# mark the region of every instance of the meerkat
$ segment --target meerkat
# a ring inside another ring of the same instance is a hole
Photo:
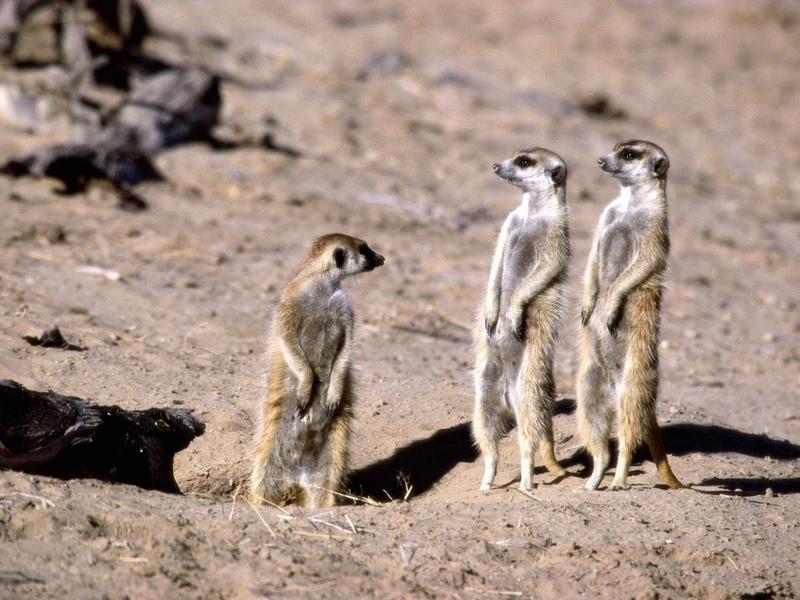
[[[661,478],[672,488],[684,487],[670,469],[656,415],[656,403],[659,380],[658,351],[662,290],[669,249],[666,185],[669,160],[663,149],[651,142],[633,140],[616,145],[611,153],[597,160],[601,169],[619,181],[621,192],[603,211],[596,229],[585,274],[581,316],[581,352],[577,384],[577,412],[580,435],[593,460],[593,471],[585,486],[589,491],[598,488],[609,462],[608,441],[612,418],[616,414],[619,454],[611,489],[626,489],[628,472],[634,451],[642,440],[648,445]]]
[[[250,489],[253,502],[287,503],[294,500],[299,504],[314,507],[334,505],[347,472],[353,397],[351,369],[354,317],[350,299],[340,284],[347,277],[374,270],[384,264],[384,257],[374,251],[362,240],[343,234],[328,234],[316,240],[297,274],[285,289],[273,321],[270,345],[266,396],[261,403]]]
[[[570,252],[565,193],[567,172],[566,164],[558,155],[540,147],[518,152],[510,158],[493,166],[494,173],[523,191],[521,204],[508,215],[500,231],[490,271],[486,295],[474,333],[477,353],[475,372],[475,404],[472,425],[473,436],[484,458],[484,473],[480,486],[480,490],[490,490],[495,477],[498,458],[498,443],[512,419],[517,423],[521,466],[520,489],[528,491],[533,488],[534,451],[539,447],[546,467],[555,477],[566,474],[554,457],[552,416],[555,392],[553,361],[561,304],[561,296]]]

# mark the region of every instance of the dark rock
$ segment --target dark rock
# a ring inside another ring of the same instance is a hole
[[[126,411],[117,406],[99,406],[75,397],[64,396],[51,391],[45,393],[29,390],[14,381],[4,380],[0,382],[0,467],[64,478],[88,477],[180,494],[173,472],[174,455],[188,446],[193,439],[204,432],[204,425],[186,409],[168,408],[153,408],[142,411]]]
[[[626,111],[614,105],[608,96],[598,93],[582,98],[578,103],[578,107],[588,116],[599,119],[624,119],[628,116]]]
[[[364,80],[376,77],[385,77],[394,74],[408,66],[411,62],[410,58],[403,50],[383,50],[370,54],[367,58],[364,64],[356,75],[357,79]]]
[[[446,70],[437,77],[431,82],[436,86],[449,86],[469,88],[472,87],[478,87],[477,85],[471,76],[463,72],[455,70]]]
[[[87,348],[76,345],[70,343],[66,340],[58,327],[54,327],[46,330],[39,336],[21,336],[25,341],[34,346],[39,346],[47,348],[55,348],[73,351],[83,351]]]

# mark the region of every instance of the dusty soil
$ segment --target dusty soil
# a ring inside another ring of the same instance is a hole
[[[186,495],[174,496],[88,480],[63,481],[10,472],[0,472],[1,598],[502,597],[773,598],[800,593],[800,395],[800,269],[800,120],[800,12],[793,2],[489,3],[476,0],[414,2],[294,2],[150,0],[145,3],[161,32],[147,51],[181,64],[198,64],[232,76],[222,81],[227,126],[269,132],[276,142],[301,151],[299,158],[255,148],[223,151],[198,143],[165,153],[157,160],[170,182],[140,187],[152,206],[140,214],[122,213],[105,190],[67,198],[53,192],[51,182],[3,179],[0,189],[0,377],[135,409],[158,405],[192,407],[207,424],[207,432],[177,458],[176,477]],[[576,438],[573,412],[577,301],[591,230],[616,186],[594,166],[594,158],[628,136],[654,139],[670,153],[671,273],[664,310],[660,415],[675,472],[701,491],[666,491],[644,453],[625,492],[576,493],[586,473]],[[484,286],[496,230],[519,196],[492,175],[489,164],[531,144],[553,148],[568,161],[573,260],[558,359],[557,451],[571,475],[555,483],[538,468],[533,499],[514,491],[518,458],[513,433],[503,445],[498,490],[477,492],[481,469],[467,434],[472,402],[469,327]],[[344,506],[318,514],[250,507],[235,495],[245,475],[270,313],[283,286],[314,237],[337,229],[363,237],[387,257],[387,267],[348,283],[357,310],[358,419],[355,426],[353,490],[380,505]],[[59,118],[34,131],[4,123],[0,151],[4,157],[64,137],[69,123]],[[85,353],[31,347],[20,338],[55,324]],[[607,96],[611,107],[590,106],[593,93]],[[111,270],[106,276],[86,272],[86,265]]]

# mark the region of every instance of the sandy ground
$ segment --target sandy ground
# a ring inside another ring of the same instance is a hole
[[[186,495],[174,496],[88,480],[62,481],[10,472],[0,472],[0,598],[500,597],[781,598],[800,592],[800,395],[800,269],[800,120],[800,12],[793,2],[444,2],[299,2],[148,0],[152,20],[165,32],[147,47],[158,56],[236,76],[223,81],[225,123],[240,129],[271,132],[277,142],[302,151],[300,159],[252,148],[222,152],[198,143],[165,153],[157,161],[170,181],[139,188],[152,206],[140,214],[122,213],[106,191],[65,198],[48,181],[3,180],[0,190],[0,377],[135,409],[158,405],[192,407],[208,426],[205,434],[177,457],[176,476]],[[644,452],[633,470],[631,491],[579,493],[585,462],[578,448],[573,410],[579,284],[594,223],[617,189],[593,164],[596,157],[629,136],[655,140],[670,153],[671,272],[664,310],[660,415],[675,473],[703,491],[666,491]],[[470,324],[482,294],[496,232],[519,195],[492,175],[489,164],[531,144],[553,148],[567,160],[573,254],[568,305],[557,358],[557,453],[571,474],[557,483],[538,468],[533,499],[514,490],[519,475],[514,434],[504,442],[496,491],[477,492],[482,467],[467,435],[472,403]],[[378,506],[345,506],[320,513],[251,508],[234,494],[246,474],[268,322],[277,297],[314,236],[338,230],[362,237],[387,257],[387,267],[348,283],[357,311],[358,420],[355,425],[353,490],[376,499]],[[0,150],[4,157],[65,136],[63,122],[31,133],[12,123],[3,124]],[[30,347],[20,338],[55,324],[86,353]],[[579,104],[594,94],[606,94],[617,117],[588,114]],[[116,272],[110,278],[80,272],[87,264]]]

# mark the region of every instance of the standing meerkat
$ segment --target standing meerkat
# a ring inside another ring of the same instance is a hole
[[[663,149],[648,141],[632,140],[616,145],[611,153],[597,160],[600,169],[619,180],[622,192],[603,211],[595,233],[586,271],[581,313],[582,335],[580,364],[577,382],[577,416],[581,437],[593,460],[593,472],[585,486],[589,491],[597,488],[609,463],[608,440],[612,417],[616,411],[619,453],[612,489],[625,489],[628,472],[634,451],[642,440],[648,445],[661,477],[672,488],[684,488],[669,466],[656,416],[656,403],[659,379],[658,350],[662,289],[669,248],[666,183],[669,160]]]
[[[520,489],[527,491],[533,488],[533,459],[536,448],[540,447],[544,463],[553,475],[560,476],[565,473],[554,457],[552,421],[555,387],[552,369],[561,302],[561,294],[570,252],[565,194],[567,170],[565,163],[558,155],[545,149],[536,148],[517,152],[513,157],[493,166],[495,173],[509,183],[523,189],[522,202],[506,219],[499,234],[489,277],[487,293],[475,331],[477,354],[475,373],[476,398],[472,426],[473,436],[483,454],[485,468],[480,490],[490,489],[496,474],[499,441],[504,433],[506,423],[513,417],[517,423],[521,462]]]
[[[376,253],[362,240],[342,234],[329,234],[316,240],[297,274],[284,291],[273,321],[266,396],[261,404],[250,490],[253,501],[279,503],[295,500],[300,504],[314,507],[334,505],[346,474],[353,398],[350,359],[352,350],[354,318],[350,299],[340,285],[344,278],[372,270],[384,264],[384,257]]]

